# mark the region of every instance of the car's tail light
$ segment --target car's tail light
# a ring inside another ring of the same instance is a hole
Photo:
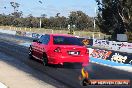
[[[60,53],[61,51],[61,49],[62,48],[58,47],[53,51],[56,52]]]
[[[89,49],[86,49],[86,54],[89,54]]]

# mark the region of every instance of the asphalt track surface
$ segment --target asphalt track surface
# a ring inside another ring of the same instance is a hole
[[[32,38],[16,36],[7,34],[1,34],[0,32],[0,52],[2,52],[13,57],[18,60],[19,60],[23,63],[31,67],[42,74],[38,75],[40,76],[37,76],[33,75],[32,71],[26,71],[31,74],[37,78],[43,81],[45,81],[45,77],[44,79],[42,75],[43,73],[44,74],[50,77],[63,84],[69,88],[83,88],[80,84],[80,82],[78,78],[81,73],[80,74],[81,67],[77,65],[69,64],[71,65],[66,65],[62,67],[55,65],[46,66],[46,67],[41,64],[41,62],[34,60],[32,60],[28,59],[28,48],[17,44],[16,41],[8,40],[6,39],[12,38],[12,39],[28,41],[32,41],[34,39]],[[120,70],[115,69],[110,67],[104,66],[94,63],[89,63],[89,65],[85,68],[88,70],[90,79],[128,79],[132,80],[132,73],[127,72]],[[84,87],[87,88],[132,88],[132,84],[131,82],[131,87],[127,87],[111,86],[90,86]],[[20,69],[24,71],[26,70]]]

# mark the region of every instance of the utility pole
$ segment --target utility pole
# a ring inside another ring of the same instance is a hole
[[[94,19],[94,30],[96,27],[95,16]]]
[[[95,8],[94,15],[95,13],[94,17],[94,21],[93,25],[94,27],[94,31],[96,28],[96,20],[95,22],[96,14],[96,6]],[[93,36],[93,40],[95,36],[93,32],[93,34],[92,38]]]
[[[40,16],[40,23],[39,21],[40,25],[40,29],[42,26],[42,20]],[[38,2],[42,5],[43,2],[41,0]]]
[[[94,30],[96,28],[96,24],[95,20],[96,16],[96,6],[95,8],[95,12],[94,23]]]
[[[42,24],[41,18],[40,16],[40,29]]]

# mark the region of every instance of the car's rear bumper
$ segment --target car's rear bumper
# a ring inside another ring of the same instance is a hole
[[[54,64],[58,64],[69,63],[81,63],[83,67],[84,66],[87,66],[89,62],[89,58],[86,54],[86,56],[59,56],[49,57],[50,61],[50,63]]]

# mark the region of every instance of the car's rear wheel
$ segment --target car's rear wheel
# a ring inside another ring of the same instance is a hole
[[[33,59],[32,53],[32,49],[33,48],[29,47],[29,50],[28,55],[29,53],[28,57],[29,59]]]
[[[48,59],[46,55],[43,55],[42,60],[44,66],[48,66]]]

